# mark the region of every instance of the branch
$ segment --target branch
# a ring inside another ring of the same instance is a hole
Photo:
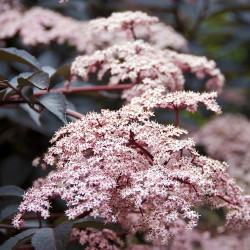
[[[133,145],[137,148],[138,148],[151,159],[152,162],[154,158],[152,154],[146,149],[141,145],[137,143],[135,139],[134,138],[135,134],[130,130],[130,135],[129,144],[128,142],[127,146],[132,145]]]
[[[128,89],[134,86],[133,84],[123,84],[119,85],[111,85],[113,86],[105,85],[88,86],[76,87],[65,88],[51,89],[49,92],[51,92],[67,94],[76,93],[89,92],[100,91],[105,90],[103,91],[121,90]],[[39,91],[34,93],[34,96],[40,96],[45,94],[48,93],[48,91]]]
[[[195,22],[193,27],[189,33],[188,36],[189,39],[194,39],[196,35],[197,34],[202,21],[206,18],[207,14],[207,12],[209,9],[210,4],[210,0],[203,0],[203,6]]]
[[[82,118],[84,115],[78,112],[74,111],[70,109],[67,109],[66,112],[67,114],[78,119]]]
[[[19,230],[34,229],[38,229],[41,227],[37,226],[35,227],[33,226],[21,226],[19,229]],[[12,225],[2,224],[1,225],[0,223],[0,228],[7,229],[18,229],[16,228]],[[54,226],[44,226],[46,227],[42,227],[45,228],[54,228]]]
[[[172,11],[173,9],[173,13],[175,21],[175,27],[177,31],[182,32],[184,31],[184,23],[182,21],[180,17],[179,7],[180,3],[180,0],[175,0],[174,3]]]
[[[37,213],[36,215],[24,215],[21,217],[25,220],[30,220],[37,219],[38,217]],[[58,218],[66,215],[63,213],[52,213],[49,218],[53,218],[51,219]],[[5,219],[10,220],[11,220],[15,217],[13,216],[9,216]]]

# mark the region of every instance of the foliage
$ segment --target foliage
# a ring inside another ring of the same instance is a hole
[[[159,249],[205,249],[238,248],[247,249],[250,203],[248,140],[250,106],[249,73],[249,39],[250,6],[248,1],[222,0],[116,1],[106,0],[86,1],[82,0],[54,1],[49,0],[37,1],[0,0],[0,160],[0,229],[0,249],[77,249],[81,248],[94,249],[158,249],[156,245],[163,244]],[[206,108],[218,114],[227,112],[229,114],[210,120],[212,114],[202,107],[197,110],[199,104],[204,104]],[[182,127],[190,130],[197,144],[186,136],[187,132]],[[205,89],[218,91],[218,95],[214,92],[202,93]],[[243,187],[245,192],[236,184],[233,178]],[[220,243],[227,240],[226,246]],[[241,223],[242,228],[236,232]]]

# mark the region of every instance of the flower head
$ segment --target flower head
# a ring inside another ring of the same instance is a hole
[[[224,207],[229,210],[228,219],[235,227],[241,224],[249,224],[249,197],[242,195],[242,191],[226,173],[226,164],[198,154],[195,149],[194,141],[190,139],[181,140],[177,138],[186,131],[170,125],[165,126],[150,120],[152,112],[140,106],[128,105],[117,111],[104,110],[100,113],[89,113],[81,119],[71,123],[59,130],[52,139],[53,146],[49,148],[44,160],[47,164],[53,165],[57,168],[52,171],[41,181],[25,193],[24,199],[19,208],[19,213],[14,220],[14,225],[18,227],[22,221],[22,215],[28,211],[39,212],[45,218],[49,217],[50,200],[57,197],[66,201],[67,206],[66,215],[71,219],[86,213],[93,217],[100,216],[107,222],[119,222],[125,230],[131,233],[142,232],[147,233],[147,238],[158,244],[166,244],[169,238],[185,229],[193,229],[197,224],[199,216],[194,208],[206,202],[217,208]]]

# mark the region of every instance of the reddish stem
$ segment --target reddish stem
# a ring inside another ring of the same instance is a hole
[[[113,86],[105,85],[87,86],[75,87],[65,88],[51,89],[49,92],[62,93],[66,94],[75,93],[86,92],[103,91],[122,90],[131,88],[134,85],[132,84],[123,84],[119,85],[111,85]],[[34,93],[34,96],[40,96],[45,94],[48,93],[48,91],[39,91]]]
[[[31,220],[36,219],[38,218],[38,214],[34,215],[24,215],[21,217],[25,220]],[[49,218],[58,218],[66,215],[63,213],[52,213]],[[15,217],[12,216],[9,216],[5,219],[11,220]]]
[[[70,109],[67,109],[66,112],[67,114],[78,119],[82,118],[84,115],[78,112],[74,111]]]
[[[141,145],[140,144],[136,142],[134,138],[135,134],[130,130],[130,137],[129,142],[132,146],[133,145],[138,148],[152,160],[150,161],[153,161],[153,157],[154,158],[152,154],[146,149]]]

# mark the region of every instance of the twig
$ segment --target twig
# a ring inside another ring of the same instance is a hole
[[[37,219],[38,217],[38,215],[36,214],[34,215],[24,215],[21,217],[25,220],[30,220]],[[53,218],[51,219],[58,218],[66,215],[63,213],[52,213],[49,218]],[[15,217],[13,216],[9,216],[5,219],[10,220],[11,220]]]
[[[128,89],[134,86],[133,84],[122,84],[118,85],[112,85],[114,86],[104,85],[89,86],[75,87],[65,88],[51,89],[49,92],[61,93],[65,94],[78,93],[85,92],[104,91],[121,90]],[[40,96],[45,94],[48,93],[48,91],[39,91],[34,93],[34,96]]]
[[[180,17],[179,9],[180,1],[181,0],[175,0],[174,2],[173,9],[173,13],[175,21],[175,27],[177,31],[182,32],[184,31],[184,25]]]
[[[152,154],[146,149],[141,145],[139,143],[138,144],[134,138],[135,134],[130,130],[130,137],[128,145],[129,147],[129,145],[133,145],[138,148],[151,159],[152,162],[154,158]]]
[[[79,119],[84,116],[84,115],[78,112],[74,111],[70,109],[67,109],[66,112],[67,114],[78,119]]]
[[[206,18],[208,10],[209,10],[210,2],[210,0],[203,0],[203,5],[201,10],[195,22],[193,27],[187,36],[188,36],[189,39],[194,39],[197,34],[202,21]]]

